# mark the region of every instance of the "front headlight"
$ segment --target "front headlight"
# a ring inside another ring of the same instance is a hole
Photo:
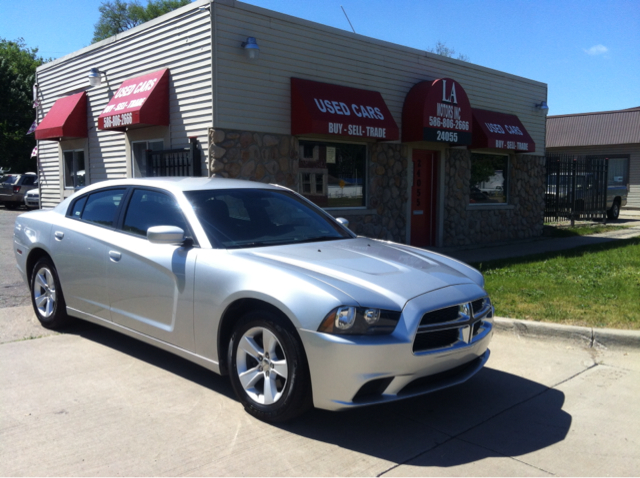
[[[324,319],[317,331],[328,333],[346,335],[372,335],[389,334],[393,332],[401,316],[401,312],[390,311],[372,308],[366,308],[350,306],[341,306],[331,311]]]

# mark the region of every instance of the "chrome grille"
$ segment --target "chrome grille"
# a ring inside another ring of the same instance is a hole
[[[413,352],[427,352],[466,344],[471,342],[486,329],[486,319],[492,318],[493,310],[490,299],[487,297],[464,303],[425,313],[421,319],[413,345]]]

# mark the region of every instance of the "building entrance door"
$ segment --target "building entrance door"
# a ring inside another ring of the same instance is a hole
[[[438,166],[439,153],[434,151],[414,150],[412,155],[413,167],[413,177],[411,207],[411,225],[410,244],[419,247],[435,246],[436,242],[437,218],[437,200]]]

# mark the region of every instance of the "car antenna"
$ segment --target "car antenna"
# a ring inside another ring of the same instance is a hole
[[[341,8],[344,14],[347,19],[348,22],[352,29],[353,33],[356,33],[354,28],[350,21],[348,16],[343,6],[341,4]]]

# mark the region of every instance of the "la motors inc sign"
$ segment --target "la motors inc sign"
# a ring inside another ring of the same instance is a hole
[[[405,98],[403,109],[403,142],[424,141],[441,142],[453,145],[470,145],[472,140],[472,110],[465,90],[458,82],[449,78],[442,78],[432,81],[425,81],[414,85]]]

